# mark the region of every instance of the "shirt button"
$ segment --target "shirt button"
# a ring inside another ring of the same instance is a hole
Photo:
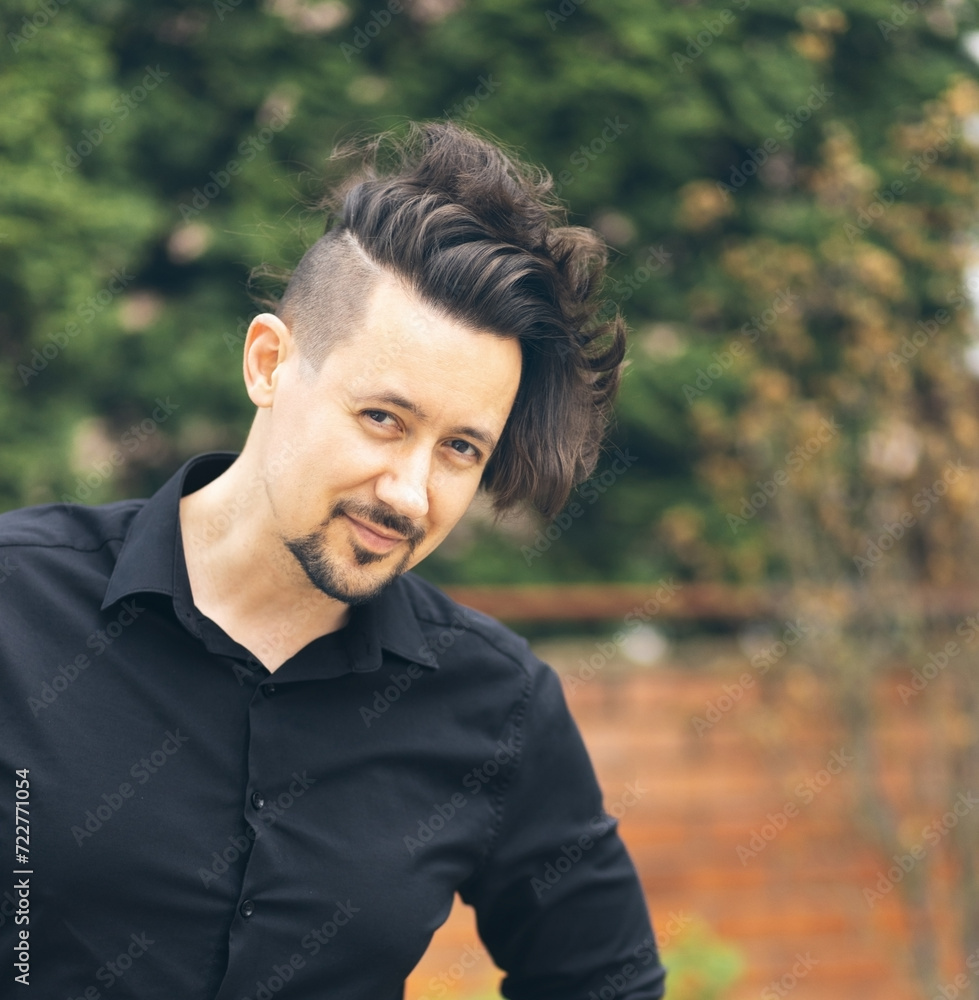
[[[263,687],[263,692],[266,698],[270,698],[275,695],[276,690],[276,686],[273,684],[268,684]]]
[[[244,918],[249,918],[254,913],[255,905],[253,901],[249,899],[245,899],[240,906],[240,912]]]
[[[260,793],[256,791],[251,795],[251,800],[253,807],[257,810],[261,810],[265,804],[265,800]]]

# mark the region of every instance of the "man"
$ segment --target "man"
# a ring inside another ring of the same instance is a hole
[[[463,607],[408,572],[444,539],[482,485],[500,511],[525,500],[551,516],[592,468],[623,352],[621,320],[599,323],[593,298],[605,257],[594,233],[557,226],[545,185],[483,139],[446,123],[416,129],[394,174],[368,172],[344,191],[337,224],[303,256],[276,311],[255,317],[244,341],[243,380],[257,413],[242,452],[192,458],[150,499],[89,508],[56,503],[0,517],[0,556],[12,570],[0,602],[0,750],[7,789],[0,803],[5,858],[15,869],[0,912],[5,980],[33,985],[44,998],[208,1000],[394,1000],[458,894],[475,908],[481,937],[506,976],[504,995],[525,1000],[661,997],[663,978],[640,885],[601,795],[557,678],[512,631]]]

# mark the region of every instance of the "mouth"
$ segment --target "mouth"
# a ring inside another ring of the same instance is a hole
[[[379,554],[386,554],[407,540],[404,536],[377,527],[345,513],[344,515],[350,524],[355,535],[362,547]]]

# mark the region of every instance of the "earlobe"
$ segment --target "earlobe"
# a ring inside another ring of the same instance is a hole
[[[282,319],[270,313],[261,313],[252,320],[245,338],[243,357],[243,375],[249,398],[257,407],[267,407],[272,405],[278,378],[277,370],[291,351],[292,343],[290,330]]]

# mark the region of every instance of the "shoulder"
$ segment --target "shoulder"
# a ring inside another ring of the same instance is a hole
[[[0,581],[14,580],[3,588],[0,613],[4,628],[14,628],[12,621],[33,622],[33,629],[42,621],[49,622],[52,614],[65,615],[67,608],[99,608],[129,526],[142,503],[138,501],[123,501],[96,507],[72,504],[45,504],[0,514]]]
[[[541,665],[532,653],[526,640],[515,632],[492,617],[455,601],[439,588],[411,572],[404,574],[399,581],[430,647],[438,654],[458,646],[463,648],[468,656],[490,657],[507,661],[517,670],[524,673]]]
[[[79,552],[95,552],[110,542],[123,540],[133,518],[145,502],[144,500],[127,500],[98,506],[61,503],[44,504],[10,511],[0,514],[0,549],[32,548],[37,549],[64,549]]]
[[[402,579],[405,592],[428,647],[434,655],[441,681],[447,691],[457,691],[464,701],[516,713],[520,719],[540,714],[544,719],[567,713],[562,682],[558,673],[532,651],[526,639],[492,617],[454,601],[440,589],[408,572]]]

